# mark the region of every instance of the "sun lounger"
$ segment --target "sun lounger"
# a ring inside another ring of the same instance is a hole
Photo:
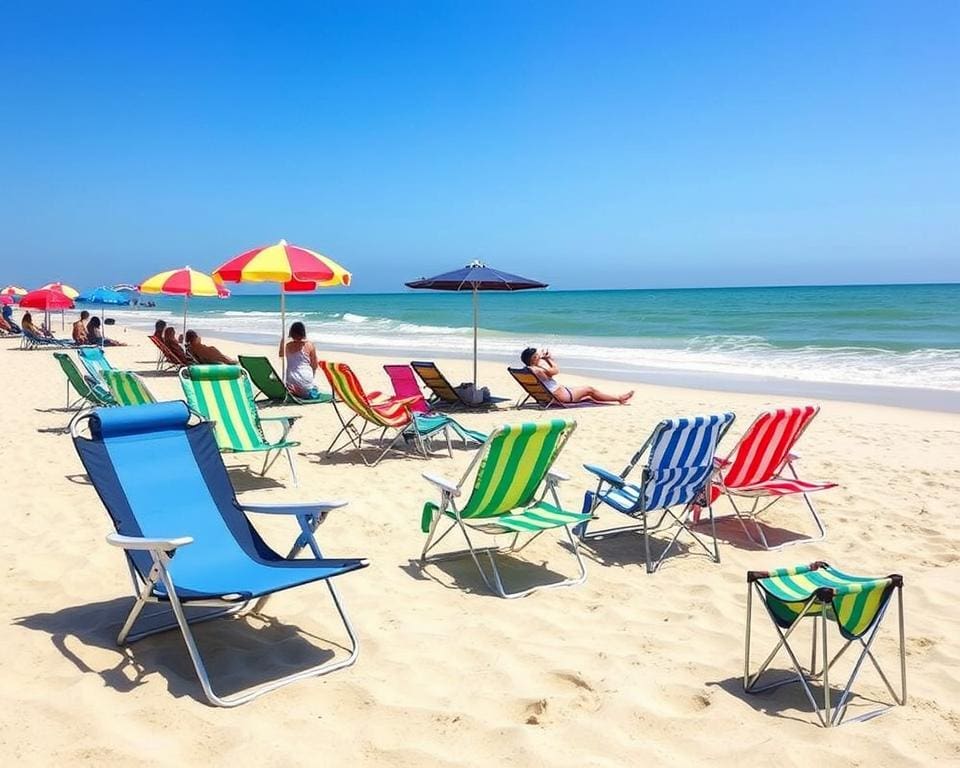
[[[21,336],[21,349],[31,350],[56,348],[67,349],[77,348],[84,345],[78,345],[71,340],[61,339],[54,337],[39,336],[29,331],[23,330]]]
[[[222,365],[203,365],[181,368],[179,372],[180,382],[189,406],[204,418],[215,424],[214,434],[221,451],[233,453],[261,452],[265,454],[261,475],[265,475],[281,453],[286,455],[294,485],[299,485],[290,449],[299,446],[298,442],[286,440],[298,416],[261,417],[256,407],[248,375],[240,366]],[[281,437],[275,442],[268,441],[263,433],[262,422],[277,422],[284,428]]]
[[[878,578],[853,576],[840,572],[823,561],[808,565],[765,571],[752,571],[747,573],[748,591],[743,689],[746,693],[755,694],[793,683],[799,683],[822,725],[829,728],[845,722],[856,722],[870,719],[906,702],[906,659],[902,589],[904,580],[898,573]],[[873,653],[873,647],[894,592],[898,607],[900,694],[895,691]],[[882,706],[845,720],[854,682],[868,659],[893,698],[894,704],[884,704],[872,695],[867,699]],[[755,674],[750,671],[753,596],[759,597],[780,640]],[[812,648],[810,669],[805,669],[800,662],[801,655],[790,647],[789,639],[806,617],[811,619]],[[834,701],[833,678],[839,672],[834,665],[850,647],[860,651],[838,699]],[[786,650],[793,668],[789,676],[760,684],[760,680],[782,647]],[[831,657],[828,646],[828,627],[835,623],[843,643],[839,651]],[[820,670],[816,670],[819,644]],[[817,700],[817,691],[822,696],[822,706]]]
[[[252,383],[261,393],[262,397],[257,399],[258,405],[303,405],[325,403],[331,402],[332,395],[322,392],[318,398],[308,399],[298,397],[288,390],[281,380],[269,359],[262,356],[250,356],[240,355],[238,359],[239,363],[248,373]]]
[[[76,408],[85,402],[95,406],[112,406],[116,403],[109,391],[97,382],[84,377],[71,358],[65,352],[55,352],[54,357],[58,362],[67,379],[67,389],[66,408]],[[72,400],[70,393],[72,387],[77,395],[77,399]]]
[[[105,382],[115,401],[120,405],[128,406],[150,404],[158,402],[141,377],[136,372],[108,369],[103,372]]]
[[[342,500],[284,504],[243,504],[236,496],[216,444],[210,422],[191,423],[191,413],[182,401],[129,408],[83,411],[70,423],[73,442],[90,479],[113,523],[116,532],[107,535],[108,544],[123,549],[133,584],[134,604],[116,639],[120,645],[178,627],[206,698],[212,705],[232,707],[291,683],[353,665],[359,644],[331,579],[368,566],[361,558],[324,558],[314,535],[331,510],[346,505]],[[350,642],[349,654],[227,696],[215,693],[190,625],[221,616],[261,615],[267,599],[275,593],[321,581],[326,584]],[[257,533],[249,514],[287,515],[298,523],[297,538],[288,556],[279,554]],[[157,627],[158,613],[144,618],[140,631],[133,631],[146,605],[158,605],[175,620]],[[296,557],[307,548],[312,557]],[[164,652],[181,653],[182,645]]]
[[[539,378],[527,367],[518,368],[508,367],[508,371],[525,392],[525,396],[518,400],[516,407],[521,408],[527,405],[536,405],[545,410],[551,407],[568,408],[608,404],[606,403],[599,403],[591,399],[582,400],[575,403],[566,403],[558,399],[550,392]]]
[[[634,524],[587,533],[589,523],[585,523],[575,531],[583,540],[595,539],[627,531],[639,531],[642,535],[647,573],[655,573],[682,533],[689,535],[716,563],[720,561],[711,505],[707,501],[710,497],[710,483],[715,471],[714,457],[717,445],[736,418],[731,412],[713,415],[662,420],[619,475],[594,465],[583,465],[598,478],[597,489],[585,494],[583,511],[593,515],[601,504],[638,521]],[[706,506],[709,515],[711,547],[693,527],[692,514],[694,506]],[[650,535],[673,528],[673,537],[655,560],[651,556]],[[647,458],[639,477],[629,478],[645,454]],[[657,513],[660,517],[655,521],[648,520]]]
[[[156,365],[157,370],[177,371],[181,368],[192,364],[191,360],[176,350],[170,348],[160,339],[154,335],[147,336],[158,350],[158,357]]]
[[[422,475],[440,491],[440,503],[427,503],[422,510],[421,529],[428,534],[420,560],[422,566],[442,560],[470,555],[488,589],[505,598],[517,598],[542,588],[567,586],[582,583],[587,575],[571,528],[588,520],[590,515],[566,511],[562,508],[557,492],[558,483],[567,478],[551,468],[576,426],[574,421],[555,419],[544,422],[502,426],[494,430],[457,483],[429,474]],[[545,531],[564,529],[579,568],[578,576],[511,592],[506,591],[493,553],[517,553]],[[455,527],[461,531],[467,543],[467,550],[429,556],[429,552]],[[471,534],[511,534],[513,542],[505,549],[474,547]],[[474,474],[473,485],[465,504],[459,505],[470,474]],[[486,555],[490,568],[489,576],[481,565],[479,555]],[[517,546],[521,534],[530,536],[522,546]],[[438,536],[441,521],[450,523]]]
[[[799,479],[793,463],[799,458],[792,453],[794,446],[819,412],[819,406],[808,405],[800,407],[779,408],[760,414],[743,435],[726,459],[716,461],[720,471],[712,492],[713,500],[722,495],[726,495],[747,537],[767,549],[776,549],[799,542],[819,540],[825,537],[825,527],[814,506],[809,494],[835,487],[834,482],[812,482]],[[771,547],[758,520],[758,516],[785,496],[797,494],[802,496],[818,530],[818,535],[787,542],[776,547]],[[750,509],[741,509],[737,502],[738,497],[753,500]],[[749,531],[751,526],[754,530],[756,537]]]
[[[77,349],[77,353],[81,363],[84,367],[91,378],[106,386],[106,382],[103,375],[106,370],[113,370],[112,364],[108,361],[102,348],[94,346],[95,347],[85,347]]]
[[[483,409],[492,407],[501,402],[506,402],[509,398],[489,397],[480,403],[473,403],[464,399],[458,390],[454,388],[438,368],[435,363],[426,361],[413,361],[410,365],[432,394],[427,401],[432,408],[456,408]]]

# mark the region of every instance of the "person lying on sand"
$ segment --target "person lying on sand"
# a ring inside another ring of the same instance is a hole
[[[188,330],[185,337],[186,347],[190,354],[198,363],[207,364],[221,364],[236,365],[237,361],[226,356],[215,347],[203,344],[201,338],[196,331]]]
[[[522,351],[520,356],[523,363],[544,385],[556,400],[565,403],[575,403],[585,401],[627,403],[634,394],[634,390],[618,395],[605,393],[592,386],[578,386],[570,387],[559,384],[553,377],[557,375],[560,370],[548,350],[539,350],[531,346]]]

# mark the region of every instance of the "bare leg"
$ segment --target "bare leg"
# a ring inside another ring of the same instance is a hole
[[[586,400],[592,400],[598,402],[618,402],[622,404],[628,401],[635,394],[632,390],[621,395],[615,395],[602,392],[591,386],[584,386],[580,387],[559,387],[555,395],[560,401],[574,403]]]

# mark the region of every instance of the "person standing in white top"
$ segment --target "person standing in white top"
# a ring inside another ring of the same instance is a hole
[[[314,382],[314,377],[318,364],[316,349],[312,342],[307,340],[305,327],[302,322],[297,321],[291,324],[289,332],[289,341],[280,340],[279,356],[285,356],[286,363],[285,384],[288,390],[298,397],[306,399],[314,399],[319,397],[319,391]]]

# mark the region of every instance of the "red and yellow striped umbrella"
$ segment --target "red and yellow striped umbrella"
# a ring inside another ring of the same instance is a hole
[[[58,282],[54,282],[41,286],[40,290],[47,290],[58,291],[72,300],[76,299],[79,295],[78,291],[69,285]]]
[[[17,297],[26,295],[28,291],[21,287],[13,285],[9,285],[0,290],[0,295],[6,296]]]
[[[182,268],[170,270],[156,274],[141,283],[139,287],[140,292],[150,294],[182,295],[184,299],[183,332],[186,333],[187,301],[190,296],[213,297],[219,296],[218,286],[211,276],[186,266]]]

